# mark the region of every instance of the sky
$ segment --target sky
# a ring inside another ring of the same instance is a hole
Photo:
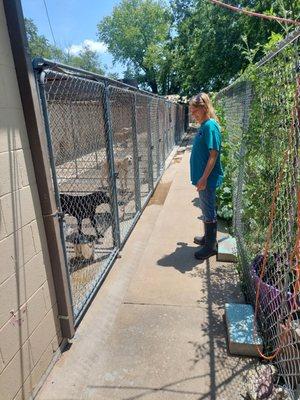
[[[92,50],[97,51],[102,65],[106,65],[108,72],[118,72],[120,76],[126,68],[120,64],[112,65],[112,56],[108,53],[105,45],[97,40],[97,24],[106,16],[111,15],[114,6],[119,4],[121,0],[45,0],[56,44],[62,48],[71,48],[71,52],[75,54],[80,51],[84,43],[88,44]],[[47,17],[44,0],[21,0],[24,16],[33,20],[38,29],[39,34],[44,35],[53,45],[53,40]]]

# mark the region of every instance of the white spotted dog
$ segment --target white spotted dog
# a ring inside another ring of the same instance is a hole
[[[130,155],[126,155],[125,157],[121,158],[116,158],[114,159],[115,171],[118,175],[118,177],[120,184],[121,190],[124,191],[128,188],[128,174],[133,163],[133,157]],[[102,164],[101,169],[101,177],[100,179],[102,187],[104,187],[104,180],[106,181],[108,186],[109,180],[109,173],[108,162],[106,161]]]

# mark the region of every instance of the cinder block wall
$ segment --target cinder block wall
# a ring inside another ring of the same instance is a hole
[[[61,341],[61,335],[57,315],[56,301],[37,189],[28,140],[8,33],[2,0],[0,0],[0,399],[4,400],[28,398],[47,369]]]

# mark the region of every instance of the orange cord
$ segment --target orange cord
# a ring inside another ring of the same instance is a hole
[[[259,278],[257,285],[255,304],[254,327],[254,331],[257,331],[257,327],[256,324],[258,308],[259,299],[260,287],[265,270],[267,262],[271,239],[273,227],[273,223],[276,210],[276,199],[279,193],[280,188],[284,171],[283,167],[287,161],[288,155],[288,148],[285,153],[284,161],[275,187],[275,191],[274,191],[271,205],[270,220],[267,237],[265,245],[263,259],[263,263],[260,271]],[[271,360],[276,357],[282,347],[278,348],[273,355],[269,356],[264,355],[260,350],[258,345],[256,345],[257,350],[260,356],[266,360]]]
[[[300,190],[298,187],[297,194],[297,200],[298,204],[297,215],[297,229],[296,240],[294,248],[290,258],[290,266],[291,264],[292,266],[294,257],[295,257],[296,265],[294,269],[296,275],[296,279],[294,284],[293,285],[293,301],[294,311],[299,307],[296,300],[297,296],[300,291]]]

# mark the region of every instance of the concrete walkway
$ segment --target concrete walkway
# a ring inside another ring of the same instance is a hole
[[[177,154],[166,171],[155,193],[126,244],[76,332],[71,348],[63,354],[53,369],[38,396],[38,400],[75,400],[79,399],[124,400],[144,399],[149,400],[163,399],[167,400],[242,399],[245,394],[245,374],[252,364],[251,359],[234,357],[227,355],[226,332],[223,320],[224,304],[229,301],[240,302],[241,296],[234,265],[217,263],[215,257],[201,264],[192,256],[196,246],[192,243],[194,234],[201,233],[201,224],[195,188],[189,184],[189,160],[190,150],[188,145],[185,150]]]

